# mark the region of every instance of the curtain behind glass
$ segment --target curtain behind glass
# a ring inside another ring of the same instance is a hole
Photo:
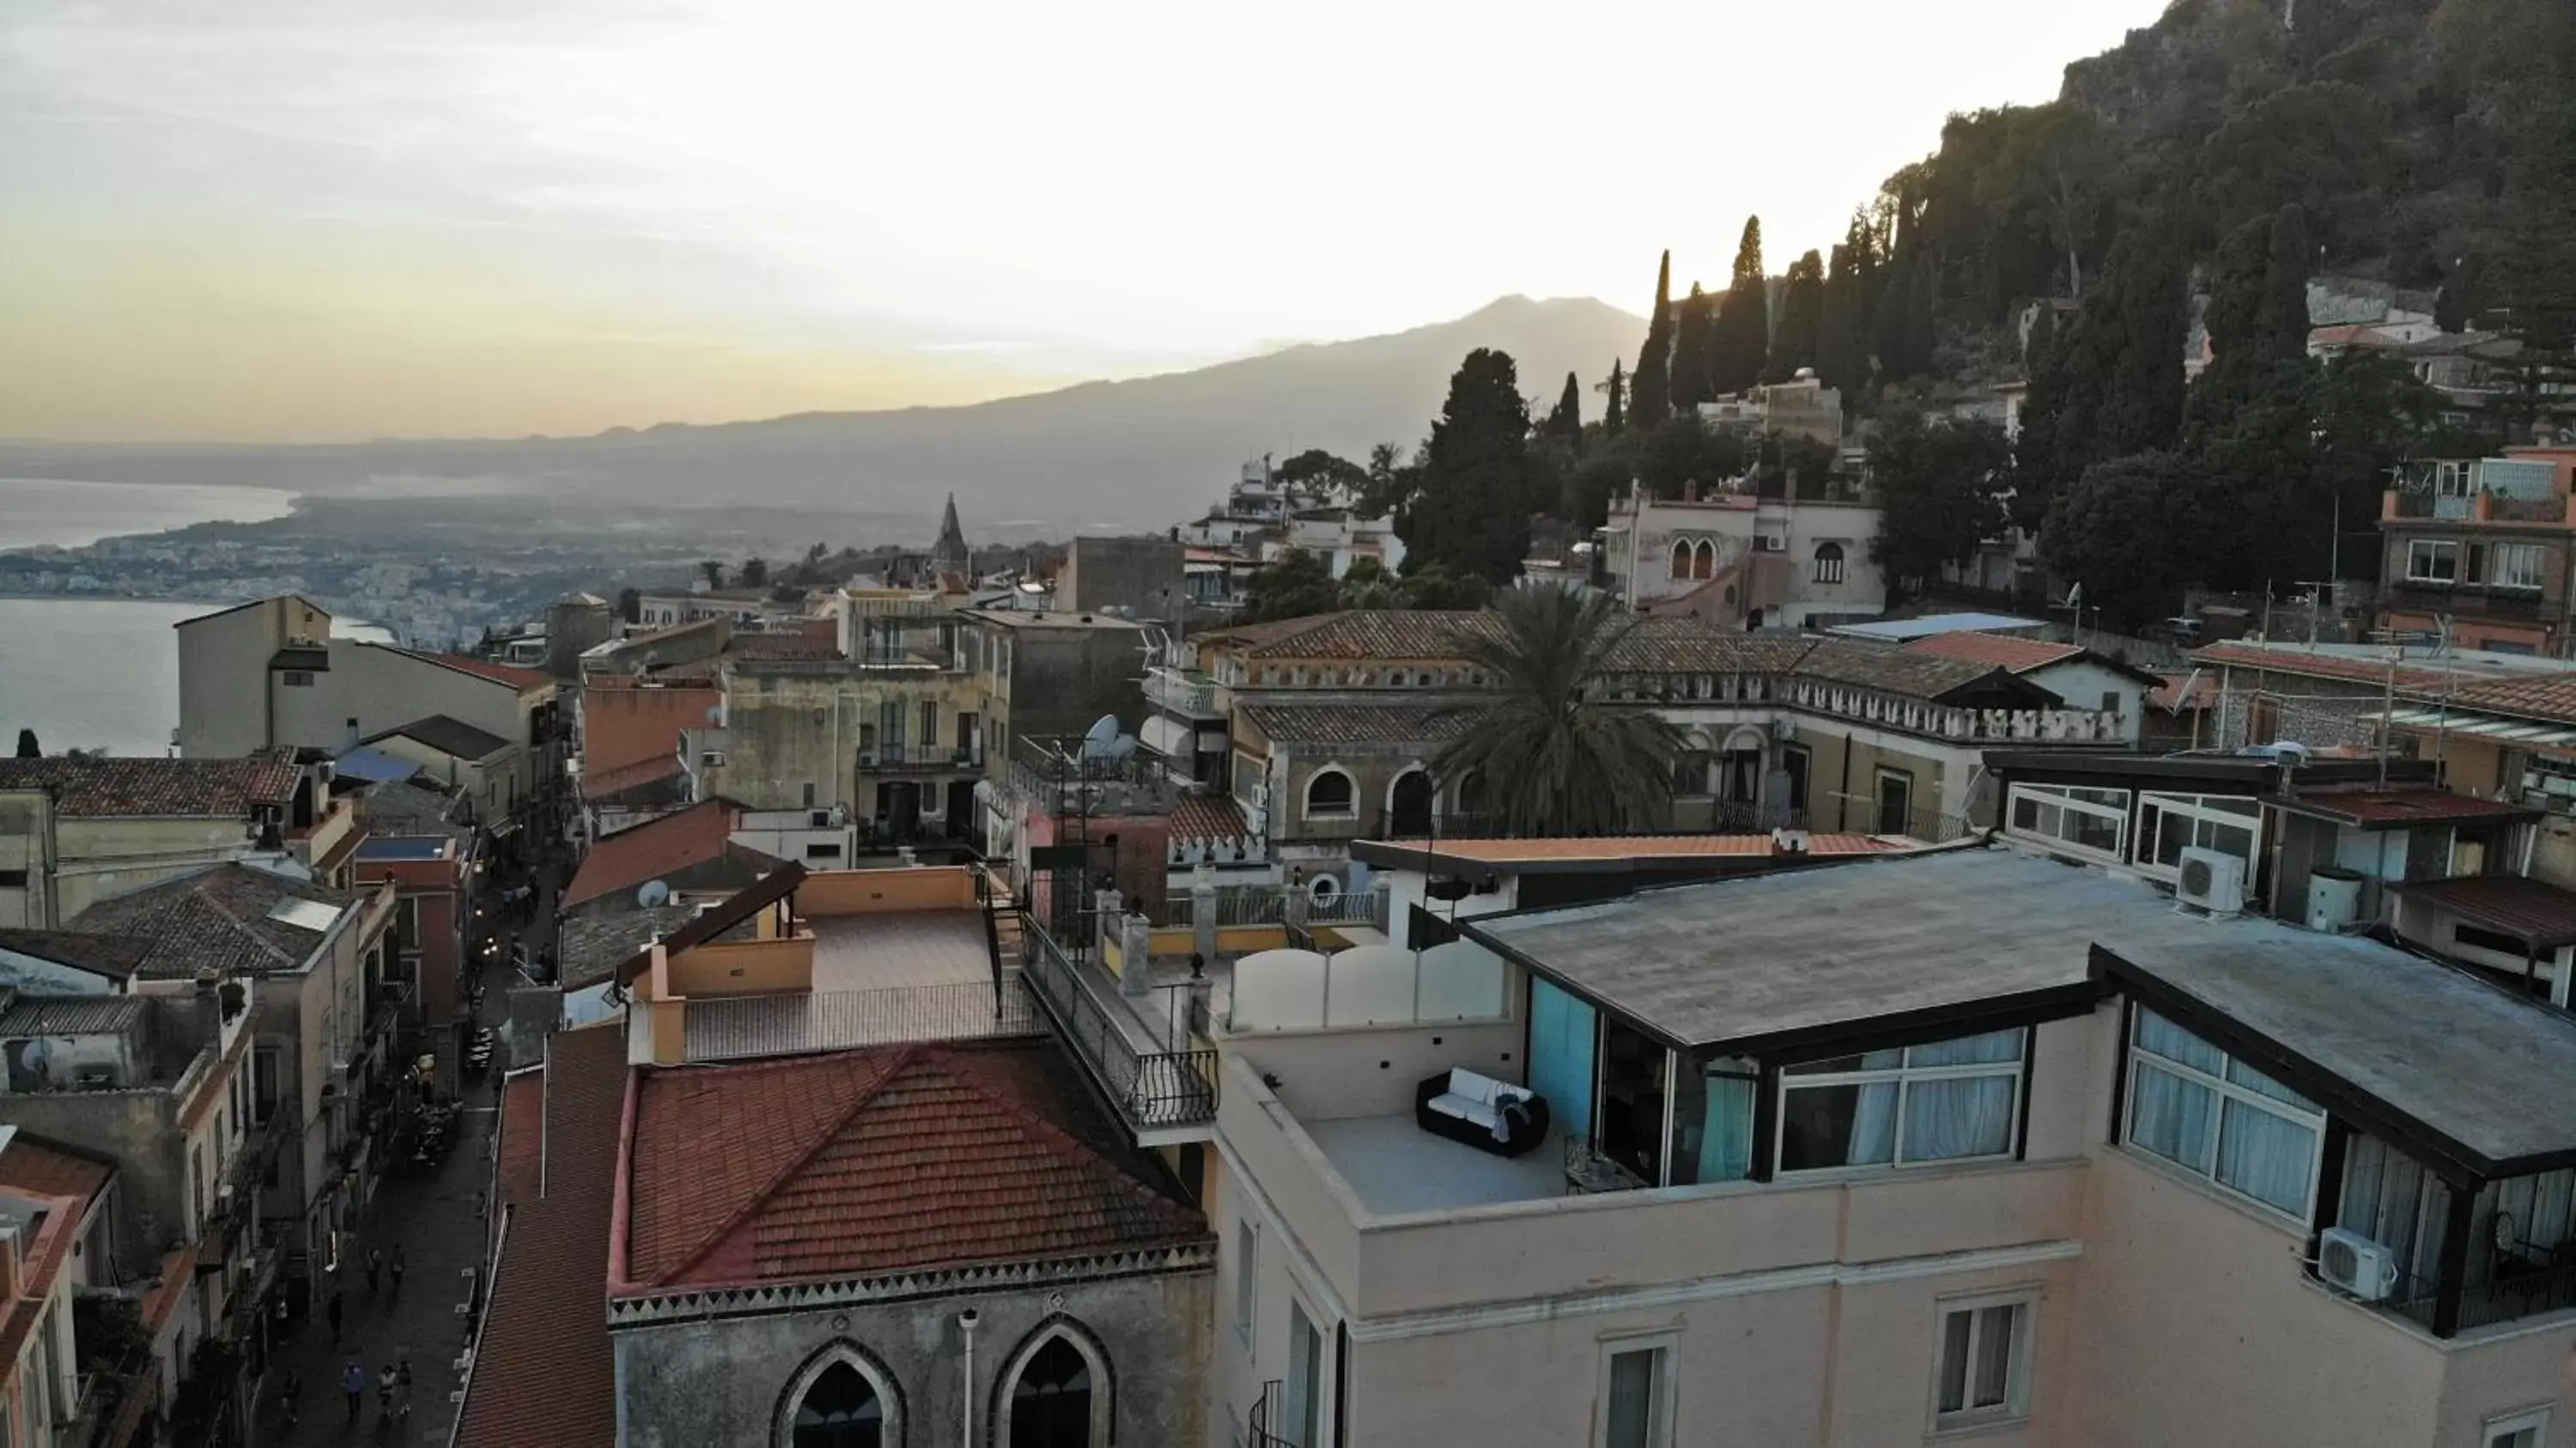
[[[2217,1094],[2209,1088],[2173,1075],[2141,1059],[2135,1067],[2135,1084],[2126,1132],[2131,1143],[2194,1171],[2202,1171],[2207,1163]]]
[[[1710,1075],[1705,1078],[1705,1106],[1696,1180],[1703,1183],[1745,1180],[1750,1173],[1752,1121],[1757,1082],[1747,1078]]]
[[[1860,1086],[1848,1158],[1849,1165],[1892,1163],[1894,1156],[1898,1086],[1894,1081]]]
[[[2316,1130],[2239,1101],[2226,1101],[2216,1177],[2219,1182],[2286,1212],[2305,1216],[2311,1198]]]
[[[2213,1076],[2219,1076],[2226,1065],[2224,1053],[2153,1012],[2142,1009],[2138,1012],[2135,1042],[2138,1048],[2194,1068]]]
[[[2011,1120],[2019,1078],[1995,1076],[1910,1082],[1905,1099],[1905,1156],[1908,1162],[2005,1155],[2011,1148]]]
[[[1929,1067],[2013,1062],[2021,1059],[2025,1032],[2018,1028],[1908,1048],[1907,1065],[1920,1068]]]

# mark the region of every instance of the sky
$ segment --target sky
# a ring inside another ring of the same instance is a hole
[[[109,441],[324,441],[386,436],[504,436],[979,400],[1094,377],[1164,372],[1289,343],[1372,335],[1450,319],[1503,295],[1594,296],[1642,313],[1660,248],[1674,249],[1676,282],[1722,285],[1746,214],[1763,217],[1770,270],[1830,240],[1890,171],[1931,151],[1949,112],[2053,98],[2063,67],[2153,20],[2164,0],[1802,0],[1802,4],[1328,0],[1262,8],[1176,3],[900,5],[860,0],[13,0],[0,7],[0,436]]]

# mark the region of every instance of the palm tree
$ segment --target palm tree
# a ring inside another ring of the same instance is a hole
[[[1681,732],[1651,709],[1614,704],[1604,697],[1605,661],[1640,618],[1627,614],[1610,597],[1543,583],[1505,591],[1494,606],[1496,628],[1460,638],[1458,654],[1499,682],[1501,693],[1434,761],[1434,773],[1445,782],[1480,773],[1486,801],[1501,834],[1514,837],[1597,836],[1638,828],[1656,819],[1671,794],[1671,763],[1682,742]]]

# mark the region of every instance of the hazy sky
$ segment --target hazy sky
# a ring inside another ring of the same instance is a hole
[[[1674,248],[1677,280],[1723,281],[1744,215],[1763,215],[1771,269],[1830,239],[1887,172],[1932,150],[1949,111],[2053,96],[2061,68],[2154,18],[2163,0],[1802,0],[1802,4],[1436,3],[890,5],[864,0],[9,0],[0,6],[0,437],[286,439],[591,431],[611,425],[970,400],[1081,377],[1163,371],[1291,340],[1348,338],[1446,319],[1506,293],[1595,296],[1642,311],[1659,247]]]

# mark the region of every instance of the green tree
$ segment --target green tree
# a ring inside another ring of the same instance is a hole
[[[1764,264],[1760,221],[1757,215],[1746,221],[1710,345],[1709,382],[1713,395],[1740,393],[1760,383],[1769,350],[1768,281]]]
[[[1569,370],[1559,399],[1549,416],[1545,430],[1550,437],[1562,440],[1570,453],[1579,454],[1582,448],[1583,432],[1580,398],[1580,384],[1576,374]]]
[[[1291,549],[1277,560],[1255,571],[1248,582],[1244,622],[1262,622],[1303,617],[1332,612],[1342,607],[1342,592],[1324,560],[1303,549]]]
[[[1433,564],[1413,572],[1402,580],[1403,607],[1416,610],[1473,610],[1483,608],[1492,595],[1493,587],[1480,577],[1455,575],[1439,565]]]
[[[2043,531],[2043,555],[2053,576],[2080,590],[2083,606],[2101,609],[2103,622],[2117,631],[2136,632],[2180,608],[2182,585],[2191,576],[2191,553],[2202,519],[2188,463],[2173,453],[2152,451],[2093,465],[2057,498]]]
[[[640,591],[632,586],[619,589],[615,606],[617,618],[626,623],[633,624],[640,621]]]
[[[1510,355],[1482,347],[1470,353],[1453,376],[1441,417],[1434,421],[1423,459],[1419,486],[1398,519],[1398,534],[1406,542],[1408,570],[1438,564],[1455,573],[1502,583],[1517,576],[1527,550],[1529,534],[1529,419]]]
[[[753,557],[745,560],[738,572],[737,580],[740,587],[754,589],[766,587],[769,580],[769,570],[766,561],[759,557]]]
[[[2053,442],[2057,486],[2064,487],[2097,461],[2172,448],[2180,428],[2185,393],[2182,355],[2186,333],[2185,262],[2179,240],[2167,225],[2135,226],[2117,242],[2097,288],[2084,302],[2064,340],[2057,366],[2058,407]]]
[[[1662,254],[1653,309],[1649,316],[1647,331],[1630,383],[1628,419],[1631,426],[1652,427],[1669,415],[1674,318],[1670,296],[1670,254],[1668,249]]]
[[[724,564],[718,560],[701,560],[697,566],[710,589],[721,588],[724,583]]]
[[[1607,394],[1601,428],[1605,435],[1615,436],[1624,429],[1627,385],[1620,360],[1614,358],[1613,371],[1600,388]]]
[[[1885,422],[1871,446],[1871,479],[1881,518],[1871,552],[1897,595],[1912,595],[1940,577],[1943,565],[1972,562],[1982,540],[1994,534],[2004,522],[2003,494],[2009,479],[2012,452],[1999,427],[1980,421],[1926,423],[1917,412],[1903,412]]]
[[[1587,595],[1550,583],[1505,591],[1495,605],[1495,631],[1462,637],[1456,651],[1496,681],[1499,694],[1434,761],[1434,774],[1445,782],[1480,774],[1500,834],[1515,837],[1599,836],[1660,826],[1671,795],[1671,762],[1681,743],[1678,729],[1654,711],[1611,702],[1603,675],[1613,652],[1642,619],[1626,613],[1608,595]]]
[[[2064,403],[2064,351],[2054,306],[2043,301],[2035,315],[2022,353],[2026,382],[2014,451],[2008,508],[2012,523],[2028,531],[2037,531],[2063,486],[2064,471],[2058,449],[2059,423]]]
[[[1818,331],[1817,364],[1820,376],[1827,384],[1856,395],[1872,381],[1872,317],[1879,281],[1880,258],[1874,229],[1867,216],[1856,213],[1847,227],[1845,240],[1831,250]]]
[[[1695,417],[1697,405],[1712,401],[1717,394],[1712,370],[1717,323],[1717,298],[1707,295],[1695,281],[1685,299],[1675,307],[1675,325],[1670,360],[1669,397],[1673,416]]]
[[[21,759],[34,759],[43,757],[36,730],[22,727],[18,733],[15,750],[15,757]]]
[[[1792,380],[1801,369],[1818,367],[1819,332],[1824,314],[1825,264],[1819,252],[1810,250],[1790,265],[1785,278],[1779,324],[1772,334],[1766,377],[1775,382]]]
[[[1322,493],[1339,492],[1356,497],[1367,488],[1369,474],[1366,468],[1319,448],[1304,451],[1278,465],[1274,473],[1283,483],[1301,490]]]

